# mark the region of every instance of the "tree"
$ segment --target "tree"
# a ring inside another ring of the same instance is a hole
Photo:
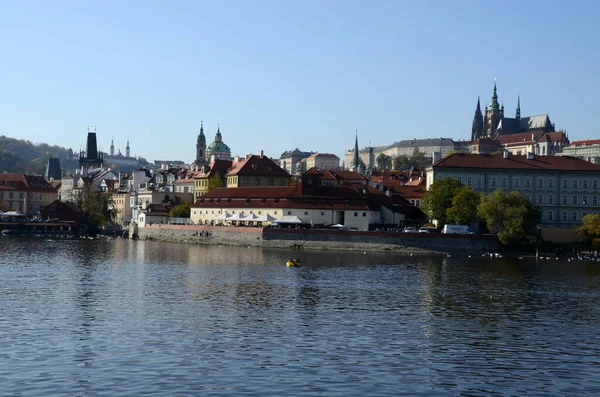
[[[224,184],[218,171],[215,171],[214,175],[213,175],[209,178],[208,185],[208,190],[209,192],[215,189],[220,187],[224,187]]]
[[[410,164],[408,156],[404,155],[399,155],[393,158],[393,169],[399,171],[406,170],[410,168]]]
[[[377,156],[376,161],[378,170],[388,170],[392,169],[393,161],[392,162],[392,157],[383,153],[381,153]]]
[[[535,226],[540,222],[541,216],[540,210],[532,206],[530,202],[517,191],[507,193],[499,189],[486,196],[482,197],[481,202],[478,207],[478,213],[481,218],[486,221],[486,225],[491,232],[498,233],[498,238],[503,245],[510,246],[520,239],[524,238],[528,233],[532,232]]]
[[[440,225],[447,223],[448,217],[447,210],[452,207],[454,197],[456,196],[463,186],[458,180],[451,178],[440,180],[438,180],[431,184],[430,188],[423,194],[423,211],[429,215],[430,219],[435,219],[438,223]]]
[[[449,222],[461,225],[470,225],[477,220],[478,215],[477,212],[477,208],[480,201],[480,196],[474,190],[467,186],[462,186],[455,195],[452,200],[452,205],[446,212],[447,217]]]
[[[88,191],[82,201],[82,209],[85,215],[88,225],[98,228],[105,226],[108,222],[113,222],[115,217],[114,211],[112,205],[112,196],[109,192],[101,193]]]
[[[579,228],[575,229],[579,236],[583,238],[588,245],[597,249],[600,248],[600,216],[597,214],[589,214],[584,216],[582,220],[582,224]]]
[[[178,205],[171,209],[169,216],[172,218],[189,218],[191,213],[190,204],[188,203],[184,203],[179,205]]]

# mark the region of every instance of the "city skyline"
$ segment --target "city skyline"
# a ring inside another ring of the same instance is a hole
[[[494,79],[498,79],[498,95],[511,118],[519,97],[523,115],[550,114],[557,129],[566,129],[571,141],[597,138],[598,131],[592,118],[600,78],[593,72],[600,59],[594,40],[600,33],[593,19],[600,7],[592,1],[566,5],[557,1],[534,3],[507,2],[501,9],[491,2],[436,2],[417,4],[384,1],[373,3],[331,1],[325,3],[231,2],[216,4],[181,1],[174,5],[142,2],[81,4],[77,2],[3,3],[6,22],[0,29],[6,61],[3,66],[3,94],[0,98],[0,135],[63,146],[77,151],[85,145],[86,127],[97,128],[99,149],[107,153],[112,138],[122,154],[128,137],[132,155],[155,159],[194,161],[196,140],[202,120],[208,144],[213,141],[218,126],[234,157],[263,150],[272,158],[295,148],[332,153],[343,159],[344,150],[352,149],[357,128],[360,147],[386,145],[406,139],[431,138],[470,139],[472,119],[478,96],[482,107],[490,103]]]

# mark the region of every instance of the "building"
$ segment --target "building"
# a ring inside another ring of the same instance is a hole
[[[226,174],[227,188],[239,187],[264,186],[289,186],[291,182],[291,176],[277,164],[263,154],[262,150],[256,155],[249,155],[244,159],[233,164]]]
[[[78,225],[84,223],[85,216],[80,207],[70,202],[63,202],[56,200],[40,209],[40,214],[44,220],[57,220],[65,222],[73,222]]]
[[[109,154],[101,153],[103,160],[103,164],[111,168],[117,168],[123,172],[130,172],[138,168],[139,164],[139,160],[137,158],[130,156],[130,144],[128,138],[126,146],[126,153],[124,156],[119,149],[116,154],[115,151],[114,140],[111,140],[110,150]]]
[[[321,180],[323,185],[335,186],[336,185],[367,185],[368,179],[359,172],[355,171],[335,170],[323,170],[311,169],[306,172],[316,172],[320,174],[322,179]]]
[[[411,156],[417,151],[425,154],[425,157],[432,159],[442,158],[456,150],[457,144],[452,139],[446,138],[427,138],[425,139],[419,139],[405,140],[392,144],[384,149],[383,153],[392,157],[393,158],[400,155]]]
[[[600,140],[583,140],[573,142],[562,150],[562,155],[575,157],[596,164],[600,164]]]
[[[149,205],[140,210],[137,216],[137,223],[139,227],[144,227],[148,224],[160,223],[167,224],[169,219],[171,207],[170,205],[160,204],[149,204]]]
[[[307,227],[325,227],[340,224],[348,228],[358,230],[369,230],[384,225],[422,224],[424,217],[423,213],[400,197],[395,197],[388,193],[372,189],[366,185],[358,187],[346,185],[329,186],[322,183],[322,176],[317,170],[311,169],[302,175],[302,182],[294,186],[257,187],[241,188],[219,188],[208,193],[195,202],[191,209],[191,219],[194,224],[215,224],[240,222],[247,223],[257,219],[270,218],[272,222],[287,223],[287,219],[294,219],[296,223],[303,224]]]
[[[538,155],[546,155],[550,156],[557,155],[562,152],[563,148],[569,144],[569,140],[563,131],[551,132],[545,132],[541,130],[505,135],[500,135],[496,138],[504,150],[516,155],[524,155],[531,153]]]
[[[297,166],[299,161],[308,157],[315,152],[311,152],[301,151],[297,148],[296,149],[282,153],[279,160],[279,164],[281,168],[285,170],[291,175],[296,175],[301,173]]]
[[[484,155],[455,153],[432,165],[427,171],[427,189],[434,181],[449,178],[453,178],[480,193],[488,194],[497,189],[501,189],[509,192],[514,190],[518,191],[542,211],[542,225],[549,227],[563,227],[572,228],[579,225],[584,216],[591,213],[600,213],[600,166],[573,157],[563,156],[515,155],[505,152],[504,153]]]
[[[338,169],[340,165],[340,161],[339,157],[333,154],[325,153],[314,153],[306,159],[306,165],[307,169],[315,168],[318,169],[327,169],[333,170]]]
[[[400,171],[375,171],[371,176],[371,186],[377,189],[385,191],[391,191],[392,194],[400,196],[418,208],[421,208],[423,196],[426,190],[426,180],[424,170]]]
[[[94,132],[91,132],[88,127],[87,139],[86,144],[86,148],[85,152],[81,150],[78,159],[79,167],[84,173],[90,168],[98,168],[102,166],[103,162],[103,154],[98,151],[97,144],[96,130],[94,128]]]
[[[7,211],[17,211],[32,215],[57,199],[58,195],[56,191],[43,177],[24,174],[0,173],[0,207]]]
[[[231,151],[229,147],[223,142],[222,137],[220,130],[220,126],[219,124],[215,137],[214,141],[207,147],[205,153],[205,157],[207,160],[212,162],[215,159],[219,159],[232,160]]]
[[[210,186],[209,186],[211,178],[219,178],[221,182],[221,186],[225,188],[227,181],[226,174],[233,164],[232,160],[216,159],[208,165],[201,166],[199,170],[194,175],[194,200],[198,199],[210,190]]]
[[[207,151],[206,138],[203,129],[203,123],[201,120],[201,125],[199,134],[197,138],[196,149],[196,158],[193,164],[198,167],[209,164],[206,158],[206,149]]]
[[[492,100],[489,107],[486,105],[484,112],[481,111],[479,98],[478,97],[474,118],[472,124],[472,130],[471,141],[483,138],[494,138],[498,136],[505,135],[536,131],[547,132],[554,132],[555,129],[547,114],[527,117],[521,117],[520,96],[518,96],[517,106],[514,118],[505,117],[504,108],[498,101],[496,81],[494,81]]]

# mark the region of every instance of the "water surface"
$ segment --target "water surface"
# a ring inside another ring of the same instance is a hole
[[[516,260],[480,258],[334,252],[309,252],[174,244],[113,239],[62,241],[1,237],[0,242],[0,389],[3,395],[158,395],[348,396],[353,395],[600,395],[600,265],[588,262]],[[301,268],[285,268],[285,260],[297,255],[305,265]]]

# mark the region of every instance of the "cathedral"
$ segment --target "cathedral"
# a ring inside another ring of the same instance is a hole
[[[472,141],[484,138],[497,138],[504,135],[509,135],[527,132],[555,132],[554,126],[550,121],[548,114],[528,117],[521,117],[520,100],[519,96],[515,116],[514,118],[504,117],[504,106],[499,104],[497,93],[496,82],[494,81],[492,100],[491,105],[485,107],[484,113],[481,111],[479,97],[478,100],[472,126]]]
[[[197,139],[196,150],[196,159],[194,163],[195,165],[200,166],[205,165],[217,159],[221,159],[232,160],[230,148],[223,142],[219,124],[214,141],[207,148],[206,139],[203,129],[203,123],[201,122],[200,132]]]

